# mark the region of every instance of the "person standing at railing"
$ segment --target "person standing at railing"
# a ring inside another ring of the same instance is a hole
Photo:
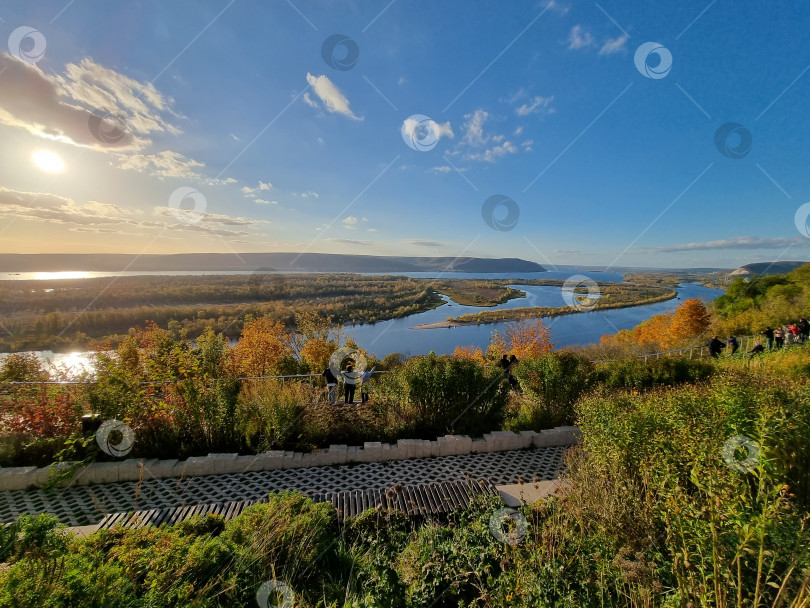
[[[786,326],[785,337],[785,341],[786,345],[790,345],[796,342],[796,337],[798,332],[795,324]]]
[[[366,403],[369,399],[368,384],[372,377],[373,371],[374,373],[374,368],[371,369],[364,372],[361,377],[361,404]]]
[[[355,395],[356,386],[355,384],[357,375],[354,371],[354,364],[350,360],[345,369],[341,373],[344,383],[344,405],[353,404]]]
[[[729,353],[732,357],[736,353],[739,347],[739,342],[735,336],[730,336],[727,341],[727,345],[729,348]]]
[[[782,348],[784,344],[785,334],[786,329],[782,326],[778,326],[774,331],[774,335],[775,347],[778,349]]]
[[[322,375],[326,379],[327,387],[327,392],[328,400],[330,405],[335,405],[336,399],[336,393],[337,379],[331,371],[328,366],[324,371]]]
[[[517,367],[518,361],[517,357],[513,353],[509,358],[509,365],[507,369],[507,378],[510,385],[511,389],[515,390],[519,390],[519,385],[517,380],[513,373]]]
[[[720,341],[716,334],[709,342],[707,345],[708,347],[710,356],[714,358],[718,357],[725,346],[724,342]]]
[[[768,325],[765,330],[761,333],[766,337],[766,346],[768,350],[772,350],[774,343],[774,330]]]
[[[798,325],[801,341],[802,343],[806,343],[810,337],[810,323],[806,318],[802,317],[799,322]]]

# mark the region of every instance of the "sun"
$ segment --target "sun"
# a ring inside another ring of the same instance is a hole
[[[64,168],[64,163],[60,157],[56,153],[46,150],[37,150],[32,154],[32,158],[36,166],[40,169],[46,172],[51,173],[61,172]]]

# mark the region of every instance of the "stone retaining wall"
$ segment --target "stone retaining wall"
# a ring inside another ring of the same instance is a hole
[[[63,480],[59,486],[80,485],[185,477],[334,465],[444,456],[571,445],[576,443],[580,435],[578,427],[567,426],[540,431],[522,431],[517,434],[509,431],[494,431],[476,439],[463,435],[446,435],[435,440],[403,439],[394,444],[367,441],[363,446],[331,445],[327,448],[309,453],[277,451],[241,456],[235,453],[213,454],[203,457],[191,457],[184,461],[151,459],[127,459],[116,462],[93,463],[75,471],[73,475]],[[19,490],[45,486],[51,476],[71,469],[72,463],[59,463],[44,468],[30,467],[0,468],[0,491]]]

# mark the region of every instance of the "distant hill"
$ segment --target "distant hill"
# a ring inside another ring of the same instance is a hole
[[[791,271],[807,263],[802,261],[782,261],[770,263],[753,263],[742,266],[729,273],[728,277],[747,276],[758,276],[778,274],[783,274]]]
[[[366,272],[370,273],[446,271],[476,273],[510,273],[543,272],[547,270],[537,263],[516,258],[504,258],[498,259],[467,257],[407,257],[306,253],[244,253],[240,254],[196,253],[192,254],[158,255],[98,254],[0,254],[0,272],[28,272],[93,271],[99,272],[140,271],[246,271],[274,269],[279,271],[342,272]]]

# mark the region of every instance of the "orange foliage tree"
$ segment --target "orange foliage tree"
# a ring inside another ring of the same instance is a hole
[[[665,349],[669,341],[668,334],[673,312],[666,312],[652,317],[644,321],[635,327],[633,331],[637,345],[645,345],[649,344],[658,345]]]
[[[701,301],[695,297],[686,300],[672,311],[656,315],[644,321],[631,330],[622,330],[616,334],[603,336],[599,342],[603,345],[618,345],[634,343],[641,346],[646,345],[654,345],[666,350],[686,345],[691,341],[702,336],[710,326],[712,321],[710,315]]]
[[[474,346],[456,346],[451,356],[477,362],[483,364],[485,361],[482,349]]]
[[[246,323],[242,331],[239,341],[229,352],[233,371],[240,376],[256,376],[273,375],[280,360],[292,354],[291,343],[291,336],[286,329],[284,323],[280,321],[274,321],[268,317],[259,317]]]
[[[700,336],[706,332],[712,323],[711,317],[702,302],[697,298],[691,298],[684,301],[681,305],[677,307],[673,316],[669,329],[670,340],[673,345],[682,344]]]
[[[519,359],[529,359],[537,357],[552,350],[554,345],[550,329],[543,323],[542,319],[538,318],[533,320],[526,319],[505,325],[502,336],[497,330],[493,331],[487,351],[487,356],[492,359],[497,359],[501,355],[505,354],[509,355],[513,354]]]

